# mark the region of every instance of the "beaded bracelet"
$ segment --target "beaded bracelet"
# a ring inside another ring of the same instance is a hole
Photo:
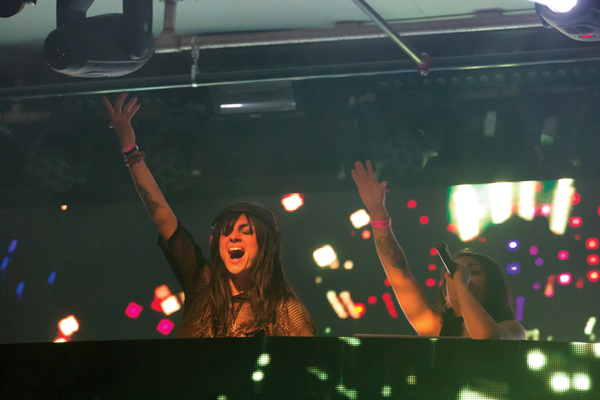
[[[121,153],[124,157],[126,159],[128,158],[138,151],[139,151],[139,149],[137,145],[134,145],[132,148],[126,151]]]

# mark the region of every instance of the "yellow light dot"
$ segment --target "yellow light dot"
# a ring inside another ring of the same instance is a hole
[[[67,210],[67,205],[62,205],[61,208],[62,211]]]
[[[344,262],[343,267],[347,270],[351,270],[354,266],[354,265],[353,261],[349,260],[348,260]]]
[[[315,280],[315,283],[318,284],[322,283],[322,278],[321,276],[317,276]]]

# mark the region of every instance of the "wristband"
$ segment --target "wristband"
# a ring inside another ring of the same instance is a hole
[[[136,144],[125,147],[125,148],[122,149],[121,153],[124,155],[126,155],[128,153],[132,152],[133,149],[137,150],[138,148]]]
[[[371,224],[373,228],[378,228],[378,229],[382,228],[386,228],[391,226],[391,218],[387,219],[389,220],[377,221],[371,220]]]

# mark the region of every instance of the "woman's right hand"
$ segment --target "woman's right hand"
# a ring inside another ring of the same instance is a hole
[[[111,126],[115,131],[120,141],[121,148],[124,148],[136,145],[135,134],[131,125],[131,119],[141,106],[137,103],[137,97],[131,98],[128,103],[124,105],[124,103],[128,95],[128,92],[122,92],[114,104],[114,109],[113,107],[108,99],[104,95],[104,103],[111,120]]]
[[[385,187],[388,183],[386,181],[379,183],[369,160],[366,163],[366,170],[360,161],[355,162],[355,170],[350,171],[358,189],[361,199],[371,214],[385,211]]]

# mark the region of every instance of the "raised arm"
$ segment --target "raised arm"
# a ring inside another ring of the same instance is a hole
[[[432,307],[409,270],[405,256],[393,233],[391,226],[384,228],[373,228],[373,234],[378,254],[387,276],[405,316],[419,335],[424,336],[438,336],[441,329],[441,317]],[[356,161],[355,168],[351,173],[358,188],[360,196],[371,215],[371,220],[380,221],[389,219],[385,204],[385,187],[387,182],[379,183],[376,177],[370,162],[366,162],[367,169],[363,168],[362,162]]]
[[[152,218],[161,236],[166,240],[170,238],[177,228],[178,221],[165,199],[143,159],[129,165],[129,169],[138,192],[148,212]],[[122,150],[130,149],[136,145],[135,134],[131,125],[131,119],[140,107],[137,103],[137,97],[133,97],[126,105],[127,92],[123,92],[115,102],[113,107],[108,99],[104,96],[104,103],[111,120],[111,123],[119,139]]]
[[[470,337],[474,339],[491,339],[514,340],[526,340],[526,332],[520,323],[514,320],[508,320],[497,323],[488,313],[481,304],[475,297],[469,288],[471,272],[468,268],[457,262],[457,269],[452,278],[447,272],[445,276],[448,285],[455,287],[447,290],[455,290],[458,297],[461,312]]]

